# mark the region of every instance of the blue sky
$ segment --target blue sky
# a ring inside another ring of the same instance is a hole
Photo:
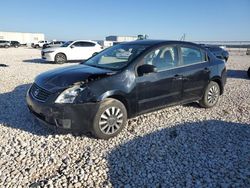
[[[1,2],[0,21],[0,31],[40,32],[45,33],[47,39],[69,40],[74,39],[102,39],[108,35],[127,35],[148,34],[150,38],[157,39],[180,39],[182,34],[186,32],[186,39],[191,41],[238,40],[250,40],[250,0],[159,0],[73,0],[69,1],[51,0],[44,0],[40,1],[34,0],[5,0]]]

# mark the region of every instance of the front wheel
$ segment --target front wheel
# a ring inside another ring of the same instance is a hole
[[[94,120],[92,133],[93,133],[96,138],[105,139],[109,139],[119,134],[125,125],[127,120],[127,111],[124,105],[119,101],[115,99],[105,99],[101,104],[99,109],[95,116]]]
[[[210,108],[216,105],[218,101],[220,94],[220,88],[218,84],[219,83],[217,83],[213,81],[211,81],[208,85],[206,89],[202,99],[199,102],[200,106],[204,107],[205,108]]]
[[[5,48],[9,48],[9,46],[7,45],[5,45]]]
[[[67,58],[65,54],[61,53],[57,53],[59,54],[56,54],[55,59],[55,63],[60,64],[66,63],[67,62]]]

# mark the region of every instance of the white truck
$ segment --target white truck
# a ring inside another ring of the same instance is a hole
[[[42,40],[42,41],[35,42],[31,44],[31,47],[36,48],[42,48],[44,44],[46,44],[50,43],[46,40]]]

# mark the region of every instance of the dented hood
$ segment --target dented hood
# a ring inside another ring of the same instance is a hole
[[[37,76],[35,80],[35,83],[39,86],[51,92],[57,92],[57,91],[68,87],[78,82],[85,82],[89,80],[89,79],[93,79],[109,75],[115,72],[112,72],[114,71],[93,67],[81,64],[77,64],[79,65],[70,66],[61,68],[59,68],[45,72]]]

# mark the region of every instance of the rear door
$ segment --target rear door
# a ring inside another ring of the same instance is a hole
[[[136,89],[138,105],[138,113],[142,113],[150,111],[161,108],[168,105],[174,104],[179,102],[181,97],[182,83],[181,74],[177,68],[179,64],[178,55],[178,48],[174,46],[164,46],[155,49],[148,53],[144,58],[142,64],[150,64],[156,66],[157,72],[139,76],[136,79],[137,84]]]
[[[72,45],[74,46],[72,53],[73,51],[73,58],[75,58],[77,60],[82,60],[87,59],[92,56],[95,51],[95,45],[97,44],[90,42],[78,41],[80,42],[76,42]]]
[[[180,52],[181,67],[181,71],[183,76],[183,92],[182,99],[184,102],[187,101],[192,101],[200,99],[203,95],[205,89],[209,81],[210,73],[209,62],[205,52],[201,49],[191,46],[180,46],[179,52]]]

